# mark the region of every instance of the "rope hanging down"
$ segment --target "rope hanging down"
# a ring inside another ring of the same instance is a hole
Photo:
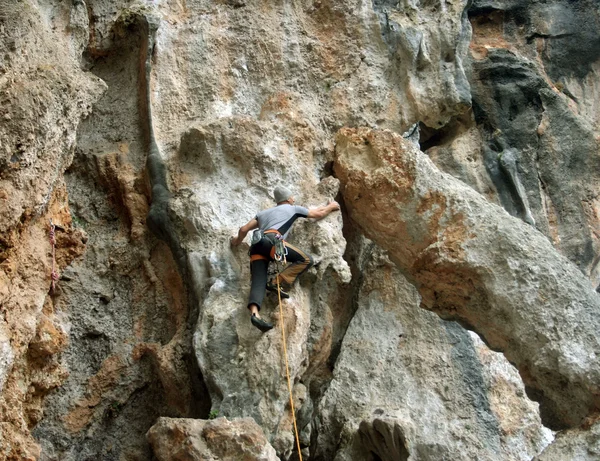
[[[56,238],[55,236],[56,226],[50,218],[50,229],[49,236],[50,242],[52,246],[52,261],[51,284],[51,293],[54,293],[56,286],[56,282],[59,278],[59,274],[56,268],[55,248],[56,244]]]
[[[283,347],[285,361],[287,382],[288,386],[290,401],[291,410],[298,453],[299,460],[302,461],[302,456],[299,437],[297,427],[295,412],[290,375],[289,370],[289,365],[287,353],[286,339],[282,304],[281,299],[281,292],[280,288],[279,273],[276,278],[277,282],[277,289],[279,305],[281,326]],[[285,263],[285,255],[284,257],[284,265]]]

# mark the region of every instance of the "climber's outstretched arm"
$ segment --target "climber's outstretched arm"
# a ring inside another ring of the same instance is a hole
[[[339,203],[332,201],[325,205],[310,209],[307,218],[314,218],[318,220],[324,218],[332,212],[340,209]]]
[[[248,232],[258,227],[258,223],[257,219],[253,219],[239,229],[237,237],[233,237],[231,240],[231,246],[237,246],[242,243],[243,240],[246,236]]]

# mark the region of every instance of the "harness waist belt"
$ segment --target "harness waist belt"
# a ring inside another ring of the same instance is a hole
[[[274,259],[276,249],[274,245],[270,250],[269,254],[270,258],[266,256],[260,254],[256,254],[250,255],[250,261],[252,262],[258,260],[265,260],[269,261]]]
[[[270,230],[266,230],[262,233],[267,234],[276,234],[281,235],[279,231],[275,229],[268,229]]]

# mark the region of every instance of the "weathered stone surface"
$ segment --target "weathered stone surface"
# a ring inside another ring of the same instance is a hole
[[[439,130],[431,132],[422,126],[419,147],[430,157],[437,167],[465,183],[484,196],[492,203],[500,204],[501,202],[498,196],[498,191],[490,175],[484,152],[486,147],[483,143],[483,139],[474,119],[472,111],[468,111],[461,116],[455,118],[445,126]]]
[[[245,248],[233,259],[224,238],[271,202],[269,192],[277,181],[295,185],[299,203],[317,206],[338,193],[335,181],[324,181],[331,156],[331,131],[345,124],[363,123],[405,130],[421,117],[436,126],[468,104],[468,90],[461,59],[466,56],[469,28],[464,15],[465,1],[453,5],[447,10],[448,28],[439,27],[434,11],[421,11],[413,5],[395,11],[395,18],[402,23],[387,46],[381,27],[384,10],[367,2],[326,1],[310,4],[262,5],[259,19],[250,13],[254,7],[226,8],[202,1],[206,16],[197,21],[184,17],[180,27],[159,29],[159,44],[171,44],[182,50],[181,56],[158,49],[156,81],[162,90],[156,94],[157,133],[171,162],[174,198],[170,208],[186,250],[201,306],[195,342],[196,352],[216,410],[225,415],[252,415],[262,426],[280,454],[292,448],[289,413],[280,424],[281,409],[288,403],[282,378],[279,340],[274,332],[260,339],[259,348],[247,339],[260,336],[249,324],[245,310],[248,277]],[[297,325],[289,328],[292,370],[295,379],[326,373],[327,359],[334,345],[339,344],[345,328],[331,313],[344,311],[343,306],[328,307],[339,299],[340,284],[350,281],[347,265],[341,258],[345,246],[338,218],[314,225],[297,223],[292,238],[315,256],[320,265],[308,274],[310,291],[298,292],[293,304]],[[199,120],[182,135],[172,127],[189,125],[189,119]],[[311,419],[310,400],[305,402],[307,422]],[[200,84],[201,92],[186,83],[190,80]],[[185,69],[186,81],[181,81],[181,70]],[[279,380],[273,384],[272,368]],[[265,306],[268,317],[273,304]],[[406,56],[411,66],[403,65]]]
[[[550,238],[555,246],[589,276],[596,287],[600,282],[598,272],[598,181],[600,166],[597,156],[588,154],[599,149],[599,116],[590,98],[594,99],[598,92],[598,44],[600,40],[600,17],[596,8],[586,1],[574,3],[560,0],[553,0],[543,5],[528,1],[502,2],[475,1],[469,13],[474,32],[471,47],[470,79],[473,97],[474,118],[481,133],[483,160],[498,192],[500,203],[513,215],[522,216],[518,199],[498,162],[502,150],[509,148],[516,150],[517,170],[538,229]],[[498,139],[504,139],[505,147],[498,145]]]
[[[518,368],[531,396],[540,402],[543,422],[554,427],[576,426],[591,411],[600,407],[598,399],[600,372],[595,357],[600,351],[597,312],[600,307],[600,299],[580,272],[554,249],[545,237],[520,221],[511,218],[501,209],[455,179],[439,171],[425,155],[393,132],[362,129],[341,129],[337,137],[335,172],[342,182],[342,191],[350,216],[368,236],[380,244],[419,287],[423,306],[436,312],[445,318],[458,320],[476,330],[492,348],[502,351]]]
[[[574,461],[591,461],[600,459],[600,423],[597,422],[591,426],[581,429],[574,429],[562,432],[558,434],[556,440],[537,457],[533,461],[561,461],[565,460]]]
[[[191,129],[183,137],[180,155],[201,169],[198,178],[187,187],[179,189],[171,206],[177,228],[183,231],[180,238],[189,254],[190,273],[202,303],[194,336],[195,353],[210,393],[213,410],[226,417],[251,416],[259,423],[279,453],[288,453],[294,448],[280,327],[264,335],[251,325],[246,307],[250,276],[248,269],[247,246],[231,251],[228,241],[237,227],[252,219],[259,210],[274,205],[269,185],[282,181],[290,186],[298,202],[308,206],[323,204],[337,194],[339,182],[331,177],[318,181],[306,160],[313,152],[311,126],[299,127],[292,116],[278,126],[270,122],[258,122],[245,118],[231,118],[210,126]],[[296,223],[289,239],[311,253],[318,264],[305,278],[312,278],[312,290],[327,292],[325,276],[341,283],[349,282],[351,275],[347,264],[342,258],[346,244],[341,232],[342,218],[338,213],[316,223],[306,221]],[[297,381],[308,368],[307,340],[311,323],[311,296],[309,288],[298,282],[291,299],[283,302],[290,371],[293,381]],[[296,137],[306,136],[299,149],[292,149],[284,142],[277,146],[265,147],[261,137],[277,139],[284,133],[291,135],[297,126]],[[268,296],[261,314],[279,327],[281,321],[276,296]],[[264,155],[264,148],[280,151],[280,155]],[[280,171],[286,171],[287,178],[277,178]],[[249,194],[246,184],[253,184],[253,193]],[[214,220],[214,210],[222,210]],[[233,205],[227,207],[222,206],[225,200]],[[222,185],[216,191],[213,184]],[[240,169],[235,174],[230,168]]]
[[[266,3],[251,1],[235,7],[229,3],[202,0],[183,7],[175,3],[162,8],[169,22],[159,29],[157,57],[157,83],[161,90],[155,94],[157,110],[157,132],[167,155],[174,153],[179,142],[182,127],[189,126],[191,119],[205,124],[224,117],[244,115],[262,119],[277,119],[282,104],[293,104],[326,139],[330,133],[345,125],[374,125],[403,132],[419,120],[427,120],[432,126],[440,126],[452,115],[463,110],[471,101],[463,64],[467,56],[470,28],[465,12],[466,0],[451,3],[435,0],[423,8],[415,2],[321,0],[317,2]],[[443,24],[438,21],[438,14],[444,14]]]
[[[426,147],[438,164],[517,216],[514,198],[489,172],[500,167],[494,133],[499,129],[519,155],[515,164],[538,228],[592,280],[598,280],[597,163],[589,153],[597,150],[599,66],[593,60],[595,9],[592,1],[442,1],[332,0],[281,2],[262,1],[0,0],[0,89],[2,93],[0,137],[0,263],[7,276],[0,280],[3,325],[0,329],[1,453],[18,460],[149,459],[152,455],[144,435],[157,416],[207,417],[211,408],[230,417],[253,415],[282,458],[295,457],[278,330],[262,335],[250,326],[245,308],[249,277],[246,248],[230,251],[228,237],[258,210],[270,205],[274,182],[291,183],[301,204],[316,205],[336,196],[340,182],[332,177],[333,135],[342,125],[389,128]],[[414,372],[423,395],[452,395],[435,419],[457,435],[430,447],[426,423],[412,434],[406,428],[413,419],[348,411],[354,422],[340,430],[345,411],[323,407],[321,400],[360,386],[337,370],[335,364],[368,368],[352,350],[355,321],[345,347],[342,343],[359,303],[360,289],[371,274],[362,270],[367,251],[360,250],[362,232],[352,220],[335,215],[319,223],[297,222],[292,239],[320,261],[294,289],[285,314],[304,459],[321,452],[341,458],[372,450],[382,457],[405,458],[404,443],[422,444],[430,458],[464,445],[456,459],[469,452],[492,458],[531,455],[541,446],[535,409],[524,400],[506,362],[458,329],[441,331],[461,353],[439,366],[448,375],[465,377],[472,397],[444,391],[428,370]],[[50,217],[62,223],[57,256],[61,279],[54,297],[47,296],[50,266],[47,226]],[[158,233],[169,245],[156,241],[145,221],[159,173],[161,198],[160,216],[173,222]],[[418,413],[391,388],[379,391],[382,399],[404,407],[402,415]],[[264,316],[281,326],[272,295],[265,304]],[[153,163],[147,166],[149,126],[154,128]],[[466,6],[476,33],[471,43],[472,73],[467,54],[471,33]],[[363,353],[376,363],[384,352],[376,347]],[[453,418],[460,402],[470,423]],[[409,330],[419,323],[407,314],[400,323]],[[104,89],[87,122],[78,124]],[[386,315],[401,308],[391,300],[384,308]],[[334,440],[340,432],[349,436],[337,449]],[[476,109],[466,112],[472,87]],[[572,29],[583,13],[581,32]],[[379,335],[376,324],[366,342]],[[160,23],[155,38],[148,31]],[[526,337],[531,329],[515,331]]]
[[[54,25],[45,20],[52,6],[34,1],[15,2],[3,0],[0,4],[0,146],[0,308],[1,338],[0,381],[2,388],[0,399],[0,456],[4,459],[17,460],[38,458],[40,450],[28,431],[42,418],[42,403],[45,396],[65,379],[67,372],[59,363],[57,355],[66,345],[67,332],[60,316],[54,309],[54,301],[49,292],[52,267],[51,247],[49,239],[50,219],[61,226],[56,233],[56,269],[59,273],[84,251],[86,235],[72,226],[63,176],[73,157],[76,130],[81,118],[90,113],[92,103],[104,92],[105,86],[100,80],[79,68],[79,57],[73,51],[77,41],[63,30],[66,18],[58,13]]]
[[[13,363],[14,358],[14,354],[10,345],[10,336],[5,325],[3,323],[0,327],[0,392],[1,392],[7,379],[9,373]]]
[[[525,214],[509,178],[502,169],[500,162],[502,151],[508,148],[515,151],[519,176],[527,193],[528,203],[538,228],[553,240],[554,244],[587,274],[592,271],[598,244],[594,229],[598,220],[594,210],[598,207],[597,184],[600,168],[597,157],[585,154],[600,148],[589,121],[572,113],[568,106],[566,96],[560,94],[542,77],[540,69],[535,63],[504,49],[491,49],[485,59],[473,62],[474,78],[473,93],[476,100],[475,118],[481,126],[486,142],[483,151],[485,163],[498,191],[503,206],[512,214],[521,217]],[[504,148],[493,138],[500,132]],[[501,75],[505,84],[496,83]],[[573,229],[585,229],[574,234]]]
[[[586,77],[600,57],[600,33],[598,29],[600,18],[596,3],[592,0],[585,0],[575,3],[564,0],[551,0],[543,4],[530,0],[511,0],[507,1],[485,0],[475,0],[471,8],[472,14],[500,14],[506,24],[506,35],[511,38],[519,37],[536,46],[543,65],[549,77],[556,81],[565,76],[571,76],[581,79]]]
[[[405,119],[419,121],[431,127],[439,128],[447,123],[452,116],[462,113],[471,103],[471,97],[469,83],[465,74],[464,64],[471,35],[471,28],[466,13],[467,1],[449,2],[434,0],[425,4],[412,0],[405,1],[375,0],[373,6],[379,17],[382,36],[388,48],[389,56],[393,66],[390,70],[395,77],[398,91],[403,96],[399,108],[401,112],[407,112]],[[442,13],[445,21],[441,24],[438,19]]]
[[[522,384],[515,370],[499,354],[491,352],[459,325],[441,320],[432,313],[418,308],[419,297],[415,288],[411,286],[380,250],[374,249],[362,269],[365,275],[358,293],[358,308],[344,337],[341,352],[335,365],[332,381],[319,405],[315,427],[316,439],[315,460],[341,460],[371,459],[372,454],[385,461],[442,459],[529,460],[551,441],[551,432],[542,427],[538,416],[532,416],[535,405],[526,398]]]
[[[205,420],[160,418],[147,432],[147,437],[153,449],[154,454],[159,461],[264,461],[274,461],[279,460],[260,427],[250,418],[238,418],[230,420],[221,417],[214,420]]]
[[[69,371],[68,379],[46,402],[44,419],[35,429],[34,434],[41,443],[43,460],[76,460],[84,458],[127,459],[149,459],[152,453],[143,435],[158,416],[198,416],[209,405],[198,382],[198,370],[191,353],[191,329],[187,318],[191,303],[185,286],[169,248],[154,238],[145,226],[149,207],[145,175],[146,150],[141,127],[147,120],[138,105],[140,98],[137,87],[144,86],[139,71],[140,61],[144,61],[144,31],[139,18],[139,10],[121,10],[111,41],[94,62],[93,71],[108,83],[108,90],[95,106],[95,112],[79,126],[76,155],[65,176],[73,221],[88,232],[87,253],[69,268],[60,284],[62,291],[55,303],[71,342],[61,356],[61,365]]]
[[[535,220],[536,228],[552,240],[553,244],[588,276],[596,287],[600,284],[598,228],[598,178],[600,167],[596,156],[588,154],[598,150],[600,120],[596,104],[599,86],[597,53],[600,27],[600,17],[593,2],[548,1],[543,4],[527,0],[493,1],[481,0],[472,3],[468,12],[473,31],[469,59],[466,66],[473,99],[473,113],[455,118],[447,125],[437,130],[422,130],[421,146],[441,169],[462,180],[494,202],[500,203],[511,215]],[[524,194],[515,190],[514,181],[501,165],[502,152],[508,149],[515,153],[516,171],[514,175],[522,185]],[[529,205],[531,217],[523,210],[523,204]]]

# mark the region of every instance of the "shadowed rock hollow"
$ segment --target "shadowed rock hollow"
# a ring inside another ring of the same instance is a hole
[[[265,0],[0,0],[0,459],[80,460],[217,459],[298,459],[282,359],[280,325],[285,322],[302,456],[314,460],[547,460],[595,457],[599,401],[598,350],[599,218],[599,12],[594,0],[509,1]],[[290,185],[299,204],[313,207],[337,198],[343,211],[318,222],[297,221],[289,239],[312,254],[317,263],[293,289],[280,318],[275,297],[268,295],[262,313],[277,327],[264,335],[250,324],[245,306],[249,287],[248,245],[230,249],[229,238],[258,211],[273,205],[271,192],[276,182]],[[59,225],[56,237],[57,290],[51,293],[52,249],[48,236],[50,219]],[[458,323],[476,331],[496,353]],[[570,428],[556,437],[541,423],[555,429]]]

